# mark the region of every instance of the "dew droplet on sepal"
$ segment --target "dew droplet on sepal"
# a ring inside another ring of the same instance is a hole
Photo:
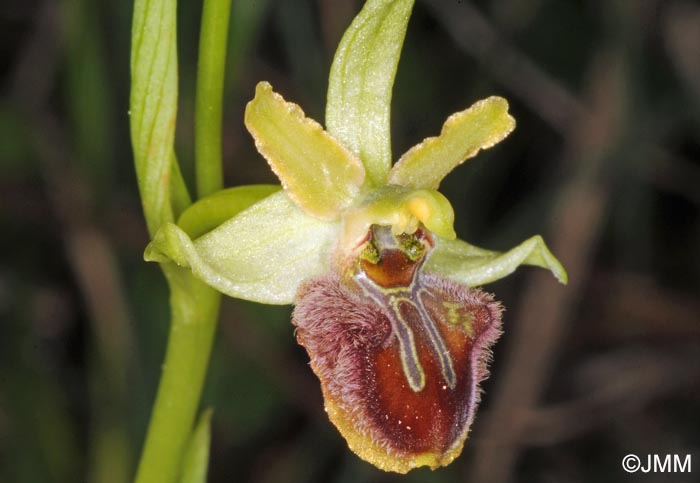
[[[321,382],[327,413],[351,447],[359,456],[382,469],[405,473],[414,467],[426,465],[433,468],[448,464],[461,452],[479,400],[479,382],[486,376],[490,347],[500,334],[501,306],[488,293],[459,285],[435,275],[419,272],[424,256],[415,259],[415,275],[409,285],[400,285],[399,290],[413,298],[403,312],[403,320],[412,334],[417,361],[424,378],[421,384],[411,383],[411,367],[407,369],[405,351],[396,330],[396,315],[385,304],[387,300],[370,297],[353,277],[333,273],[305,283],[299,291],[293,317],[299,343],[305,347],[311,359],[311,366]],[[393,248],[381,247],[382,260],[395,260],[397,254]],[[421,317],[429,317],[435,331],[431,334]],[[368,263],[368,259],[359,259],[357,266]],[[400,242],[396,250],[406,250]],[[440,355],[439,347],[443,347],[445,354]]]

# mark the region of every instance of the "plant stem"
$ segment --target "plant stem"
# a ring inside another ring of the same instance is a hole
[[[231,4],[231,0],[205,0],[203,4],[201,32],[200,37],[195,112],[195,158],[197,185],[197,193],[200,198],[222,189],[223,183],[221,134],[222,109],[227,39]]]
[[[178,480],[185,448],[192,433],[207,368],[218,317],[220,294],[193,277],[190,272],[170,265],[162,265],[170,287],[171,323],[168,344],[161,378],[135,483],[172,483]]]
[[[221,295],[195,278],[190,272],[165,263],[162,267],[170,288],[171,323],[167,349],[158,391],[136,477],[136,483],[175,483],[180,477],[185,449],[191,437],[205,379],[217,322]],[[223,188],[221,142],[221,129],[223,86],[230,4],[231,0],[204,0],[196,99],[195,138],[195,156],[198,196],[203,197]],[[170,201],[170,213],[182,211],[189,200],[175,160],[171,168],[171,180],[177,181]],[[143,194],[151,185],[143,185],[146,180],[139,176]],[[149,226],[153,235],[158,224],[151,222]],[[144,203],[148,219],[149,211],[150,203]],[[139,13],[135,18],[135,26],[142,17]],[[167,11],[174,12],[174,0]],[[171,74],[177,59],[170,66]],[[157,221],[168,221],[162,217]],[[167,140],[172,147],[171,139]]]

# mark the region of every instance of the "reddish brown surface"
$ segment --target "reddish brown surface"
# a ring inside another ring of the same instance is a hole
[[[489,347],[500,333],[500,307],[489,295],[419,271],[424,257],[411,260],[399,244],[407,241],[387,237],[385,233],[373,240],[381,258],[377,264],[360,258],[356,278],[326,277],[305,285],[300,292],[293,318],[299,342],[309,351],[312,366],[324,386],[326,395],[349,416],[355,432],[368,435],[375,445],[386,448],[392,454],[406,456],[426,454],[444,455],[460,445],[466,435],[478,401],[478,382],[486,375],[485,362]],[[402,366],[401,348],[390,321],[404,321],[413,335],[419,362],[425,377],[425,385],[419,390],[412,389]],[[434,323],[452,362],[454,384],[451,389],[436,352],[436,342],[431,340],[426,328],[431,322],[422,319],[418,307],[422,303]],[[428,251],[432,245],[421,232],[414,236]],[[390,310],[398,302],[398,319]]]
[[[409,285],[412,281],[413,275],[417,267],[417,263],[411,260],[402,252],[398,250],[383,250],[381,253],[381,260],[376,265],[366,260],[360,260],[360,269],[365,272],[370,279],[380,286],[386,288],[400,287]]]
[[[455,370],[458,375],[455,389],[450,389],[442,375],[440,366],[428,341],[418,325],[411,323],[421,364],[425,373],[426,381],[424,389],[415,393],[407,383],[401,364],[398,343],[395,339],[390,346],[376,353],[372,365],[376,373],[376,385],[366,388],[369,415],[374,429],[386,439],[392,441],[392,446],[402,452],[419,454],[429,451],[440,453],[447,451],[459,437],[465,428],[474,396],[472,389],[470,362],[470,342],[464,331],[458,328],[439,327],[452,356]]]

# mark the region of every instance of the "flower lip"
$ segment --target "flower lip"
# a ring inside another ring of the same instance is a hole
[[[381,280],[367,269],[373,263],[359,259],[351,278],[332,273],[305,283],[299,292],[293,317],[298,340],[308,351],[313,369],[321,381],[327,413],[358,455],[385,470],[403,472],[424,464],[434,468],[449,463],[459,454],[466,438],[479,398],[478,382],[485,377],[489,348],[500,332],[500,305],[484,292],[455,284],[438,276],[426,274],[419,270],[430,249],[430,234],[421,227],[413,235],[393,235],[390,227],[374,225],[365,242],[382,254],[375,267],[403,280]],[[426,249],[412,261],[406,251],[406,239],[420,242]],[[415,268],[399,276],[392,255],[404,255],[401,266]]]

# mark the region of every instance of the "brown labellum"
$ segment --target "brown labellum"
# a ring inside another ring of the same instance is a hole
[[[359,456],[382,469],[404,473],[415,467],[426,465],[433,468],[448,464],[460,453],[479,402],[479,383],[487,374],[486,364],[490,353],[489,348],[500,334],[501,306],[481,290],[464,287],[434,274],[423,274],[421,267],[433,244],[429,235],[421,230],[411,235],[392,235],[389,228],[374,226],[349,275],[332,274],[306,283],[299,291],[293,317],[299,343],[305,347],[311,359],[311,366],[321,382],[327,413],[351,447]]]

